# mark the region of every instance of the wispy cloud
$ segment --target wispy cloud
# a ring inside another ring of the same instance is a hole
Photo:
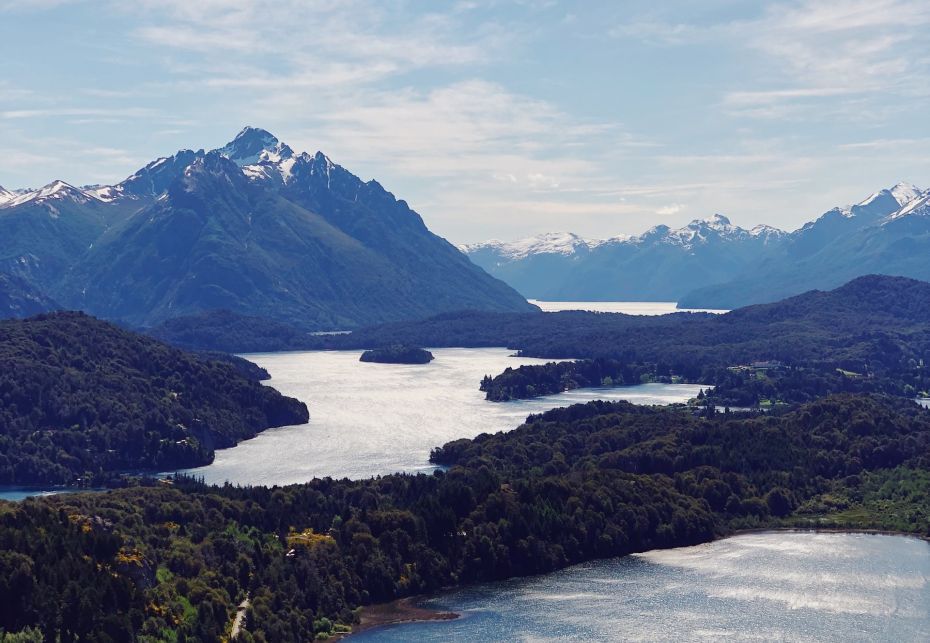
[[[886,115],[888,111],[871,109],[862,102],[872,99],[885,100],[889,94],[914,95],[927,94],[926,78],[930,69],[930,56],[926,48],[926,30],[930,22],[930,5],[922,0],[797,0],[770,3],[755,17],[706,23],[653,19],[628,21],[614,27],[608,32],[615,37],[637,38],[648,43],[669,46],[702,44],[727,47],[742,56],[761,56],[754,87],[743,87],[725,92],[721,101],[724,108],[736,115],[769,118],[795,117],[802,111],[809,116],[812,110],[820,110],[826,118],[844,116],[855,119]],[[834,101],[834,106],[823,109],[825,101]],[[842,101],[856,101],[844,109]]]
[[[159,116],[158,110],[143,107],[121,108],[80,108],[65,107],[61,108],[27,109],[4,110],[0,111],[0,119],[22,119],[58,117],[95,117],[124,119],[129,118],[147,118]]]
[[[141,2],[143,17],[150,23],[135,29],[136,36],[161,47],[203,53],[209,82],[229,86],[238,78],[241,85],[260,86],[291,82],[306,85],[319,85],[341,79],[357,82],[368,82],[391,75],[428,67],[474,64],[490,60],[516,34],[511,30],[506,32],[491,22],[467,30],[456,18],[457,10],[404,16],[405,23],[395,24],[391,9],[355,0],[338,3],[297,0],[260,0],[248,3],[235,3],[212,0],[194,3],[177,0]],[[229,56],[241,56],[256,69],[267,69],[272,58],[279,71],[248,78],[235,71],[243,60]],[[127,11],[138,10],[135,5],[125,5]],[[321,76],[323,80],[313,81],[312,76]]]
[[[930,106],[930,57],[924,36],[930,23],[930,4],[915,0],[772,0],[745,4],[731,0],[599,3],[572,12],[552,1],[466,0],[448,4],[349,0],[98,0],[92,13],[78,0],[0,1],[0,9],[19,37],[0,88],[0,183],[117,181],[153,157],[184,147],[219,146],[246,123],[268,128],[297,149],[321,150],[365,178],[376,178],[422,213],[431,227],[457,241],[474,241],[488,235],[519,236],[569,227],[582,234],[601,237],[647,229],[659,215],[670,225],[723,210],[742,226],[763,222],[792,227],[826,209],[902,179],[927,184],[930,168],[925,114]],[[67,22],[74,40],[45,42],[49,20]]]

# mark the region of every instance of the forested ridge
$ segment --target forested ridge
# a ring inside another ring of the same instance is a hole
[[[116,472],[127,469],[163,470],[211,463],[215,448],[229,447],[268,427],[307,422],[307,406],[257,382],[268,373],[233,356],[192,355],[80,313],[51,313],[27,319],[0,321],[0,483],[70,483],[99,484]]]
[[[662,363],[690,379],[699,378],[703,370],[760,360],[778,360],[787,364],[835,366],[856,372],[882,372],[917,365],[926,356],[930,357],[930,283],[895,277],[868,275],[830,292],[814,291],[775,303],[752,306],[721,315],[701,313],[679,313],[655,317],[573,311],[553,313],[450,313],[419,321],[391,323],[357,330],[349,334],[313,338],[314,346],[332,348],[373,348],[400,343],[431,347],[452,346],[506,346],[529,356],[555,359],[610,358],[633,362]]]
[[[533,416],[516,431],[451,442],[434,452],[433,459],[450,467],[430,475],[392,475],[364,481],[319,480],[282,488],[210,488],[185,479],[170,485],[0,503],[0,594],[8,598],[0,608],[0,626],[9,632],[40,630],[47,640],[215,641],[226,635],[239,601],[251,597],[242,641],[282,641],[324,638],[355,621],[357,606],[437,589],[442,586],[544,572],[588,559],[706,541],[741,528],[795,525],[894,529],[930,536],[930,411],[893,398],[844,395],[811,402],[790,413],[751,418],[721,413],[702,419],[678,409],[595,402]]]
[[[617,373],[624,384],[635,383],[634,373],[659,381],[679,380],[717,388],[714,404],[754,405],[769,397],[796,404],[835,392],[888,393],[910,397],[930,391],[930,284],[905,278],[867,275],[829,292],[812,291],[777,303],[752,306],[721,315],[683,313],[654,317],[573,311],[556,313],[506,314],[467,312],[443,315],[417,322],[384,324],[344,335],[314,338],[318,345],[333,348],[353,348],[412,342],[427,346],[505,346],[527,356],[566,360],[582,358],[575,366],[561,363],[512,369],[481,385],[491,399],[527,397],[598,384],[598,375],[614,378]],[[779,366],[757,379],[755,370],[734,371],[734,367],[749,366],[757,362],[773,362]]]

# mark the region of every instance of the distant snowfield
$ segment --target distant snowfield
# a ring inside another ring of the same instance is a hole
[[[632,315],[644,315],[648,316],[663,315],[678,312],[707,312],[717,314],[729,312],[728,310],[704,309],[678,309],[676,302],[609,302],[587,301],[576,302],[560,301],[544,301],[529,299],[530,303],[538,306],[545,312],[554,312],[570,310],[577,310],[595,312],[622,313]]]

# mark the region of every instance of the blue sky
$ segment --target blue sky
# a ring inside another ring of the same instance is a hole
[[[0,38],[4,44],[0,85],[0,185],[11,188],[37,186],[58,178],[77,184],[117,182],[153,158],[184,148],[216,148],[246,124],[267,128],[297,150],[322,151],[364,179],[375,178],[418,210],[431,228],[455,242],[514,238],[565,229],[596,238],[640,231],[660,222],[674,226],[721,211],[742,226],[766,223],[792,229],[829,208],[865,198],[870,192],[903,180],[930,187],[930,4],[924,0],[749,2],[562,2],[554,0],[480,0],[444,3],[289,0],[98,0],[0,0]]]

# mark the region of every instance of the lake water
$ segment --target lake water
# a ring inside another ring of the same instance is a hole
[[[463,617],[453,621],[404,624],[377,629],[352,636],[352,642],[437,641],[466,641],[474,643],[497,641],[844,641],[927,641],[930,630],[930,544],[920,540],[896,536],[783,532],[770,532],[738,536],[700,546],[660,551],[583,564],[551,574],[465,588],[445,593],[425,603],[429,607],[462,613]]]
[[[721,314],[730,311],[713,309],[678,309],[676,302],[596,302],[588,301],[584,302],[544,301],[530,299],[529,302],[538,306],[545,312],[555,312],[569,310],[578,310],[594,312],[622,313],[630,315],[645,315],[649,316],[662,315],[678,312],[707,312]]]
[[[40,488],[0,485],[0,500],[15,501],[19,501],[28,497],[39,496],[50,496],[62,493],[70,493],[78,490],[67,488]]]
[[[436,359],[428,365],[397,365],[359,362],[360,351],[324,351],[254,354],[245,356],[267,370],[273,378],[266,384],[309,404],[310,424],[268,430],[233,448],[217,451],[214,464],[188,471],[208,482],[266,485],[298,483],[324,476],[360,478],[397,472],[429,471],[435,468],[427,461],[431,449],[453,440],[517,427],[529,414],[594,399],[625,400],[645,404],[664,404],[686,401],[696,395],[701,386],[691,385],[648,384],[628,387],[582,389],[536,399],[499,403],[488,402],[477,388],[484,374],[496,375],[509,366],[543,363],[548,360],[512,357],[512,351],[503,348],[431,349]]]

